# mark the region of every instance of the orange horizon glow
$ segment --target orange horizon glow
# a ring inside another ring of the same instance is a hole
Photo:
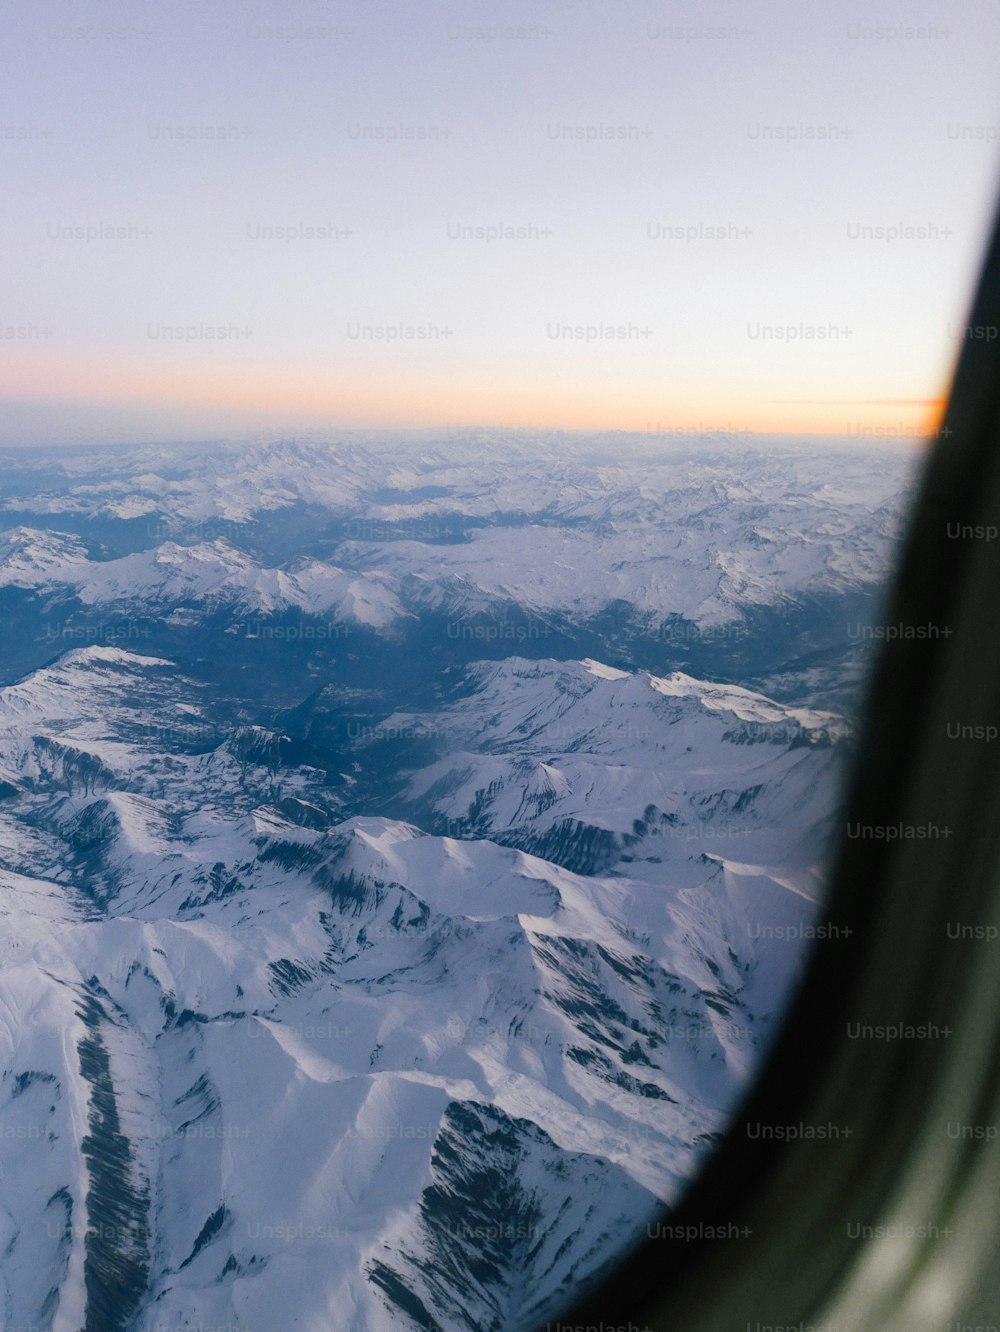
[[[930,439],[940,429],[947,403],[946,394],[923,397],[780,399],[749,396],[745,391],[693,383],[666,391],[596,381],[580,382],[565,378],[526,383],[513,378],[461,376],[366,367],[367,371],[227,363],[211,366],[202,361],[154,366],[120,355],[111,366],[106,359],[80,355],[61,364],[57,384],[49,367],[37,363],[0,373],[0,401],[43,409],[47,406],[147,409],[153,417],[169,410],[202,416],[206,432],[254,419],[259,426],[292,420],[303,428],[339,423],[339,429],[433,428],[443,423],[496,423],[508,428],[577,431],[625,431],[651,436],[692,433],[828,435],[885,441]]]

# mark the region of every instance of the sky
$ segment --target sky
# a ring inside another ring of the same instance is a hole
[[[730,430],[911,438],[933,430],[958,350],[971,335],[966,312],[1000,181],[1000,8],[991,0],[816,4],[793,0],[705,5],[686,0],[520,0],[490,7],[426,0],[310,4],[303,0],[0,0],[0,445],[246,437],[331,429],[471,425],[659,432]]]

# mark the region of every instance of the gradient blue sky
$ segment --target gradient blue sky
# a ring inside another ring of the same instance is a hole
[[[18,3],[3,5],[0,147],[4,169],[0,319],[0,442],[5,444],[206,437],[354,426],[495,424],[657,430],[710,428],[918,434],[946,386],[998,183],[1000,136],[1000,8],[987,0],[953,4],[692,4],[639,0],[540,0],[492,7],[398,0],[334,5],[227,0]],[[334,230],[327,238],[264,240],[257,229],[303,225]],[[494,226],[527,228],[523,239],[454,239],[450,230]],[[359,327],[423,329],[428,336],[393,340],[356,337]],[[884,240],[860,228],[925,228],[925,234]],[[121,238],[81,239],[72,230],[105,227],[124,229]],[[402,126],[422,137],[391,142],[366,136]],[[667,228],[693,228],[695,239],[668,239]]]

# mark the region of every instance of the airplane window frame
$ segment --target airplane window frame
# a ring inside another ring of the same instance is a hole
[[[1000,540],[991,539],[1000,524],[1000,214],[996,217],[966,327],[982,332],[963,340],[942,429],[927,458],[884,618],[899,633],[882,644],[868,687],[841,837],[822,918],[837,934],[816,940],[802,981],[768,1056],[726,1134],[661,1228],[550,1327],[745,1332],[767,1325],[942,1332],[950,1319],[981,1325],[1000,1316],[1000,1275],[995,1257],[1000,1234],[1000,1141],[987,1130],[1000,1124],[1000,746],[948,737],[950,721],[1000,722]],[[850,1129],[828,1137],[793,1136],[790,1125]],[[954,1138],[954,1123],[974,1131]]]

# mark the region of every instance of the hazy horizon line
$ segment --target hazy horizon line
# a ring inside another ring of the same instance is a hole
[[[462,425],[445,423],[431,426],[347,427],[304,427],[296,429],[255,430],[221,435],[200,435],[147,438],[55,440],[48,442],[0,443],[0,454],[13,452],[87,450],[97,449],[262,447],[284,444],[334,445],[340,440],[351,442],[456,442],[473,435],[502,442],[543,439],[588,442],[621,439],[649,444],[700,441],[719,443],[849,443],[853,445],[928,445],[949,429],[922,431],[900,426],[871,426],[845,432],[805,430],[766,431],[727,426],[667,427],[644,429],[529,426],[477,423]]]

